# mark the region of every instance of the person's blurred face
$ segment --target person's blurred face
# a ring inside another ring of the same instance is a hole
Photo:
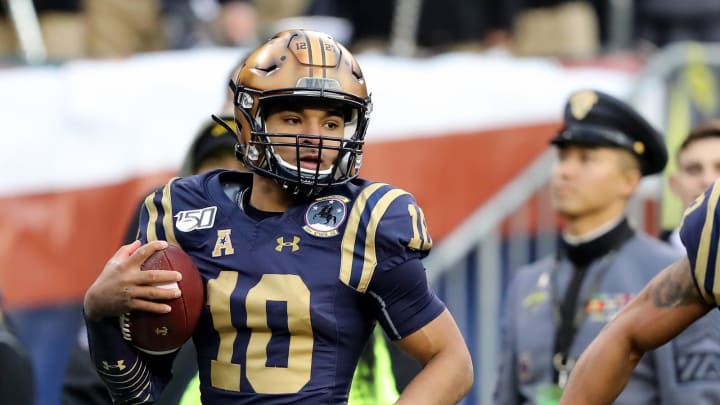
[[[217,169],[225,169],[243,171],[245,170],[244,165],[235,156],[234,150],[230,149],[218,151],[209,155],[198,163],[196,173],[194,174],[199,174],[211,171]]]
[[[678,154],[678,168],[676,173],[670,177],[670,181],[671,191],[681,199],[684,207],[689,206],[695,198],[704,192],[716,179],[720,178],[720,138],[702,138],[694,141]]]
[[[553,168],[551,180],[551,189],[553,204],[557,212],[566,218],[573,219],[591,215],[604,211],[619,204],[623,207],[639,181],[640,175],[632,156],[627,152],[616,148],[574,145],[571,144],[558,148],[558,159]]]

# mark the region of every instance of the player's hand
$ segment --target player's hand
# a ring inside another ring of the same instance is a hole
[[[98,320],[108,317],[116,317],[131,311],[146,311],[162,314],[170,311],[171,307],[159,301],[173,299],[180,296],[180,290],[176,288],[169,289],[155,286],[159,284],[178,282],[182,276],[179,272],[167,270],[141,270],[140,265],[156,251],[164,249],[168,246],[166,241],[152,241],[142,246],[138,240],[130,244],[122,246],[106,264],[102,272],[86,292],[84,300],[84,309],[86,317],[93,320]]]
[[[229,45],[238,46],[251,44],[257,41],[256,31],[257,27],[257,13],[256,6],[249,2],[227,2],[221,8],[219,14],[220,25],[227,41]]]

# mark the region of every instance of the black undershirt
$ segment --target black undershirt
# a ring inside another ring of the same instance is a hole
[[[251,189],[245,189],[245,192],[240,192],[237,198],[243,200],[238,202],[240,206],[247,215],[252,219],[256,221],[261,221],[268,218],[278,216],[283,214],[283,212],[278,212],[266,211],[260,210],[254,207],[250,203],[250,193]]]
[[[561,254],[572,262],[575,268],[582,268],[586,267],[592,262],[605,255],[629,239],[633,237],[634,231],[629,225],[627,219],[623,218],[616,226],[609,231],[595,239],[575,245],[569,243],[562,239],[560,248]]]

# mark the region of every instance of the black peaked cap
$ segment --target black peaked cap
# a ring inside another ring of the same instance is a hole
[[[658,173],[662,171],[667,163],[668,155],[662,135],[630,106],[624,102],[614,97],[596,90],[582,90],[574,93],[569,97],[564,110],[564,127],[550,142],[560,147],[569,144],[594,145],[612,147],[618,147],[630,151],[639,161],[642,174],[647,175]]]

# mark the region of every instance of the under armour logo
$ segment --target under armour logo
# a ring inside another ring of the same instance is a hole
[[[163,327],[159,327],[155,329],[155,331],[156,335],[161,336],[166,336],[168,333],[168,328],[164,326]]]
[[[279,237],[276,239],[277,243],[277,245],[274,249],[278,252],[282,252],[283,248],[287,247],[291,247],[293,253],[299,250],[301,248],[299,247],[300,237],[298,236],[293,236],[293,238],[292,242],[285,242],[284,237]]]
[[[102,365],[105,370],[108,371],[111,369],[124,370],[126,367],[124,363],[124,360],[119,360],[113,365],[110,364],[106,361],[102,361]]]

